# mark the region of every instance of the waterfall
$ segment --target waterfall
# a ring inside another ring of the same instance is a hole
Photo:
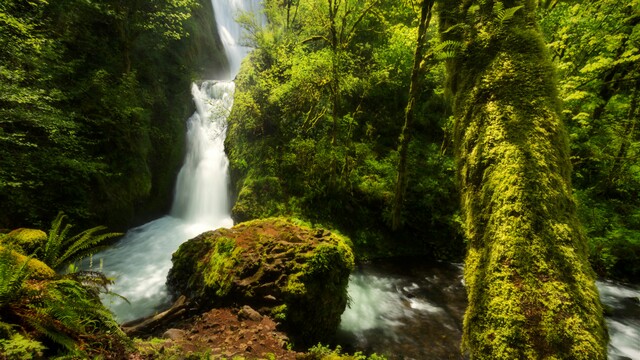
[[[187,150],[183,165],[177,177],[173,203],[170,214],[128,231],[124,238],[111,248],[93,256],[93,268],[97,267],[97,261],[107,275],[115,279],[112,291],[126,298],[128,302],[116,296],[104,296],[103,301],[115,314],[119,321],[127,321],[150,315],[168,305],[168,296],[165,283],[171,264],[171,254],[185,241],[205,231],[234,225],[230,215],[230,205],[228,201],[228,160],[224,151],[227,120],[232,105],[235,86],[232,80],[239,70],[241,61],[251,49],[241,45],[242,28],[235,20],[240,11],[258,14],[259,0],[212,0],[218,29],[230,67],[227,78],[219,80],[208,80],[192,85],[192,93],[196,111],[187,121]]]

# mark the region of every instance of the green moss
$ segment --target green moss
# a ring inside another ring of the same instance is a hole
[[[204,306],[218,306],[222,303],[249,304],[258,308],[270,309],[271,313],[290,331],[290,335],[297,344],[307,345],[311,342],[330,339],[339,324],[340,317],[346,306],[348,277],[354,265],[354,257],[345,237],[330,231],[303,226],[301,222],[285,218],[267,218],[240,223],[230,229],[221,229],[203,234],[182,244],[173,257],[173,266],[169,273],[168,284],[171,292],[183,294]]]
[[[21,266],[28,260],[27,268],[30,274],[29,277],[35,279],[53,279],[56,275],[55,271],[43,262],[39,260],[34,258],[30,258],[16,251],[9,249],[10,252],[14,260],[14,264],[17,266]],[[8,248],[4,246],[0,245],[0,252]]]
[[[23,254],[27,255],[32,254],[46,243],[47,239],[47,235],[44,231],[36,229],[20,228],[7,233],[4,238],[1,238],[0,242],[7,244],[11,244],[18,248]]]
[[[238,263],[238,255],[242,252],[242,248],[237,248],[235,244],[235,240],[227,237],[217,237],[213,246],[208,263],[201,264],[204,278],[205,285],[213,289],[218,296],[223,297],[228,293],[235,277],[234,268]]]
[[[579,224],[571,188],[568,140],[559,116],[553,71],[528,7],[514,20],[504,24],[478,23],[482,31],[468,33],[465,60],[455,64],[455,123],[454,137],[465,230],[469,245],[465,266],[469,303],[464,320],[463,349],[476,359],[606,359],[607,334],[593,274],[587,261],[586,240]],[[523,4],[531,5],[529,1],[516,1],[512,6]]]

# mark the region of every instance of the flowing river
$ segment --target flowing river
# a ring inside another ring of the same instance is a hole
[[[422,259],[403,258],[390,261],[376,262],[360,266],[351,276],[348,290],[351,303],[343,315],[339,333],[339,341],[346,350],[383,354],[389,359],[462,359],[459,349],[462,332],[462,319],[467,302],[462,276],[462,266],[458,264],[437,263],[428,264]],[[640,360],[640,285],[631,285],[599,280],[597,284],[606,310],[610,337],[609,360]]]

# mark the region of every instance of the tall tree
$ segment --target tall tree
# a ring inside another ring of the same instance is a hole
[[[536,0],[493,1],[489,0],[460,1],[442,1],[441,30],[444,38],[452,38],[463,42],[465,46],[461,54],[448,63],[448,88],[452,97],[454,112],[454,147],[468,249],[465,264],[465,279],[468,290],[469,305],[464,318],[463,347],[475,359],[537,359],[550,358],[573,359],[606,359],[607,334],[593,273],[587,260],[586,239],[577,217],[570,180],[571,168],[567,135],[560,119],[553,68],[535,20]]]
[[[407,182],[407,169],[408,151],[415,114],[415,106],[420,90],[420,78],[422,73],[421,69],[424,59],[425,48],[427,45],[427,32],[432,16],[433,0],[423,0],[421,7],[421,17],[418,29],[418,34],[411,77],[408,103],[405,112],[404,125],[400,136],[398,173],[395,188],[395,192],[394,201],[392,207],[392,228],[395,230],[400,227],[402,215],[402,210]]]

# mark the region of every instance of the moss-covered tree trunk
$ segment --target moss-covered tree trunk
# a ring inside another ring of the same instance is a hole
[[[465,49],[448,64],[448,86],[454,105],[454,142],[465,230],[468,241],[468,252],[465,262],[465,275],[469,304],[464,320],[463,348],[474,359],[606,359],[607,334],[593,273],[587,260],[586,240],[577,218],[570,180],[571,169],[567,134],[560,119],[553,70],[535,20],[535,1],[458,1],[441,2],[441,30],[444,38],[462,41]]]

